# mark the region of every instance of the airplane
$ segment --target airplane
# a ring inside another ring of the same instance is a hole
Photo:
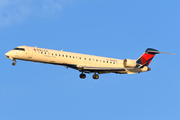
[[[152,69],[148,67],[150,63],[155,55],[160,53],[176,55],[173,53],[159,52],[158,50],[151,48],[147,48],[145,52],[136,60],[128,59],[123,59],[125,60],[120,59],[110,58],[91,55],[68,52],[61,50],[61,51],[42,48],[26,46],[19,46],[11,50],[5,54],[8,59],[12,59],[13,61],[12,65],[15,66],[16,64],[16,60],[20,60],[36,62],[45,63],[49,64],[60,65],[78,70],[82,73],[78,76],[82,79],[86,79],[86,74],[83,73],[94,73],[92,77],[96,80],[96,79],[100,78],[98,74],[112,73],[121,74],[132,74],[144,72],[149,71]]]

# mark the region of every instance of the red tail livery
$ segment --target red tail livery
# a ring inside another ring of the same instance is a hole
[[[148,50],[147,48],[145,52],[137,61],[137,63],[142,65],[143,66],[148,66],[152,60],[156,53],[157,55],[159,53],[158,50],[150,48],[148,48]]]

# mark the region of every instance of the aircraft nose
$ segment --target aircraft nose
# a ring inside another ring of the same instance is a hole
[[[4,54],[7,56],[9,56],[9,52],[8,52]]]
[[[5,54],[9,60],[11,58],[10,53],[11,52],[9,52],[5,53]]]

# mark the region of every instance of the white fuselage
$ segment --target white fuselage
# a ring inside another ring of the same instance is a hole
[[[22,48],[25,50],[12,50],[6,53],[6,56],[10,59],[17,59],[21,60],[38,62],[45,63],[60,65],[62,65],[76,69],[80,69],[87,66],[90,67],[94,67],[119,68],[124,68],[123,61],[124,60],[111,58],[97,56],[91,55],[82,54],[69,52],[53,50],[49,49],[33,47],[25,46],[19,46],[16,48]],[[144,72],[143,70],[139,71],[135,70],[127,70],[127,69],[124,71],[116,71],[116,73],[128,73],[128,74],[140,72]],[[106,72],[104,73],[109,73],[107,72]]]

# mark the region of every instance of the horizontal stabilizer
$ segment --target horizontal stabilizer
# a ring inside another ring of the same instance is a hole
[[[157,54],[162,53],[162,54],[166,54],[177,55],[174,53],[169,53],[165,52],[153,51],[148,51],[148,52]]]

